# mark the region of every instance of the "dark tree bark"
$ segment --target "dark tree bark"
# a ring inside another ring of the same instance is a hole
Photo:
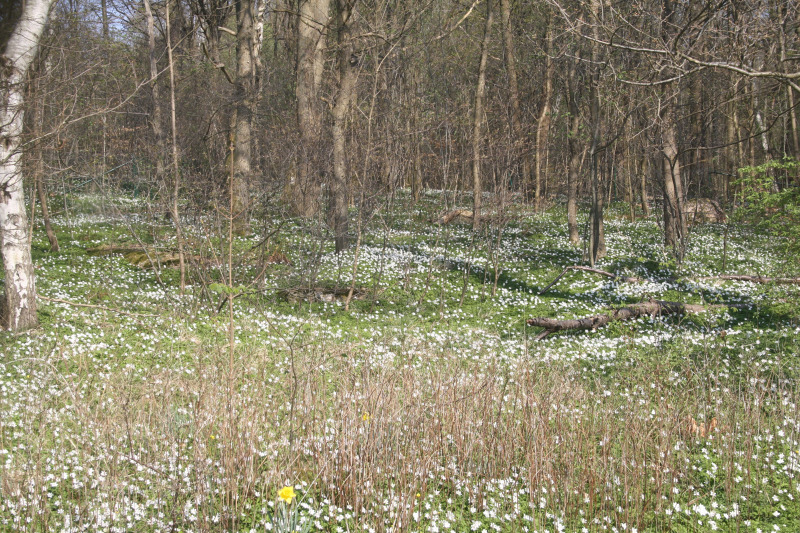
[[[337,254],[347,248],[349,223],[348,210],[348,167],[346,125],[354,99],[360,59],[354,43],[354,27],[356,19],[356,8],[357,0],[338,0],[338,20],[339,48],[337,56],[339,79],[338,93],[332,110],[333,170],[333,178],[331,216],[334,233],[335,247]]]

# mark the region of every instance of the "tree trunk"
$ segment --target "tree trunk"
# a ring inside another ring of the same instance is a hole
[[[39,90],[37,80],[36,87],[36,91],[31,93],[35,96],[39,96],[43,100],[36,100],[33,104],[32,134],[35,141],[32,147],[36,152],[33,170],[36,191],[40,204],[42,212],[42,217],[50,246],[51,252],[58,252],[60,248],[56,235],[52,227],[49,212],[46,184],[44,182],[44,151],[40,140],[42,136],[42,128],[43,114],[42,110],[45,104]],[[44,74],[48,70],[44,65]],[[31,216],[33,219],[33,212]]]
[[[640,185],[641,205],[644,218],[650,218],[650,209],[647,190],[647,173],[649,170],[649,159],[644,153],[641,158],[640,173]]]
[[[177,140],[177,132],[174,65],[171,39],[170,6],[168,0],[165,12],[166,16],[166,31],[169,74],[171,125],[172,139],[172,158],[173,184],[172,193],[171,214],[176,230],[176,241],[179,255],[180,287],[181,295],[184,291],[186,283],[186,272],[183,241],[182,226],[179,208],[179,194],[181,185],[179,163],[179,156]]]
[[[103,37],[108,40],[109,37],[109,25],[107,4],[107,0],[101,0],[101,5],[102,27]]]
[[[682,170],[679,155],[676,109],[678,102],[678,95],[668,93],[672,90],[677,93],[680,88],[671,83],[662,88],[662,99],[663,103],[659,111],[659,118],[661,130],[661,148],[663,156],[662,163],[662,181],[665,246],[670,249],[678,263],[682,261],[685,250],[687,225],[684,210],[684,193],[682,181]],[[662,0],[662,22],[661,35],[665,42],[670,42],[672,38],[671,33],[676,24],[676,9],[672,0]]]
[[[0,60],[3,69],[0,85],[0,97],[2,101],[0,109],[0,240],[5,278],[5,294],[0,306],[0,326],[15,331],[32,328],[38,325],[34,270],[32,261],[30,235],[24,200],[20,142],[23,128],[24,84],[28,70],[36,53],[53,0],[29,0],[23,4],[21,15],[14,25]]]
[[[505,55],[505,62],[508,78],[511,107],[512,130],[514,137],[515,155],[519,160],[519,165],[521,170],[520,185],[526,187],[530,179],[531,169],[530,157],[525,134],[522,123],[517,71],[514,53],[513,28],[511,20],[511,11],[510,0],[501,0],[500,5],[501,9]]]
[[[661,123],[662,135],[663,168],[662,179],[664,198],[663,202],[665,246],[672,249],[676,259],[680,262],[683,258],[687,226],[684,210],[684,196],[678,147],[675,117],[674,102],[669,102],[662,110]]]
[[[482,123],[484,111],[483,102],[485,96],[486,74],[486,68],[488,61],[488,51],[491,27],[493,20],[493,11],[491,7],[491,0],[487,0],[487,16],[481,48],[481,52],[476,90],[474,110],[472,140],[472,152],[473,160],[472,164],[473,186],[473,229],[477,230],[480,225],[480,213],[482,197],[481,151],[481,137]]]
[[[546,29],[545,48],[545,66],[544,89],[542,99],[542,104],[538,119],[536,135],[535,192],[535,208],[538,212],[541,208],[542,184],[546,179],[546,159],[548,151],[548,135],[551,119],[551,103],[553,88],[553,80],[555,64],[551,59],[553,32],[552,18]]]
[[[574,62],[569,67],[567,82],[567,94],[569,113],[568,147],[567,198],[567,215],[570,244],[577,245],[580,240],[577,219],[577,203],[579,175],[582,156],[579,146],[580,122],[579,109],[577,99],[577,89],[575,77],[576,73],[576,66]]]
[[[160,98],[160,93],[157,80],[158,74],[157,57],[155,42],[155,28],[153,12],[152,11],[151,0],[143,0],[148,38],[149,63],[150,75],[151,79],[150,84],[150,89],[152,101],[152,108],[150,120],[151,127],[156,147],[155,166],[156,178],[156,182],[160,184],[165,183],[165,168],[164,160],[166,152],[166,142],[163,128],[162,119],[163,113]]]
[[[792,142],[792,153],[796,158],[800,156],[800,132],[798,132],[798,123],[797,114],[795,106],[795,91],[788,83],[786,87],[788,103],[789,121],[791,126]],[[783,71],[786,71],[787,59],[787,30],[791,31],[787,26],[793,21],[788,15],[787,6],[785,2],[778,2],[780,17],[782,21],[780,35],[780,63]]]
[[[255,6],[251,0],[235,0],[237,28],[236,43],[237,67],[235,83],[235,110],[232,119],[232,136],[233,152],[232,171],[228,177],[234,181],[229,185],[231,197],[233,232],[240,235],[249,233],[249,184],[252,172],[252,140],[251,135],[253,115],[257,96],[259,74],[254,49],[256,41]]]
[[[603,214],[604,204],[602,185],[598,172],[598,153],[600,137],[600,99],[599,86],[600,74],[599,65],[600,61],[599,36],[598,28],[600,12],[600,0],[592,0],[591,5],[593,23],[593,33],[595,38],[592,44],[592,72],[590,84],[590,116],[592,128],[592,137],[589,152],[591,164],[592,204],[590,215],[589,244],[588,250],[590,266],[594,267],[595,263],[606,255]]]
[[[318,210],[319,184],[317,178],[319,171],[320,133],[322,129],[322,116],[323,110],[318,93],[322,80],[324,65],[324,55],[331,0],[303,0],[300,5],[299,18],[296,28],[297,38],[296,82],[295,93],[297,101],[297,122],[300,135],[300,146],[296,174],[291,193],[293,197],[296,211],[303,216],[311,216]]]
[[[359,58],[355,50],[353,40],[353,26],[355,22],[355,4],[358,0],[339,0],[338,7],[339,49],[338,53],[339,89],[332,112],[333,118],[332,134],[333,146],[333,178],[331,216],[335,242],[335,249],[338,254],[348,247],[347,235],[349,226],[348,211],[348,176],[346,130],[346,125],[355,91],[359,65]]]

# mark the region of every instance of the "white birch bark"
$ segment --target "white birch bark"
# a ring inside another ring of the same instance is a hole
[[[37,326],[35,280],[31,255],[30,236],[24,199],[20,144],[23,125],[24,84],[27,71],[35,57],[53,0],[28,0],[0,57],[0,95],[2,99],[0,106],[0,241],[5,277],[5,293],[0,308],[0,325],[15,332]]]

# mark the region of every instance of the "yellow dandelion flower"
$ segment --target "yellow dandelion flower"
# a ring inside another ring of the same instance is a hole
[[[291,504],[292,500],[297,496],[292,486],[284,486],[278,493],[278,497],[282,500],[288,504]]]
[[[368,413],[370,412],[364,412],[362,415],[362,421],[363,421],[367,422],[371,420],[372,416]]]

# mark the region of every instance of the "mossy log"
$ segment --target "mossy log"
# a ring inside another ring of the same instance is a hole
[[[145,269],[154,267],[154,265],[167,266],[175,266],[179,264],[179,254],[171,250],[158,250],[154,247],[131,244],[118,245],[110,244],[107,244],[87,249],[88,254],[94,256],[117,254],[121,254],[130,263],[137,267]]]

